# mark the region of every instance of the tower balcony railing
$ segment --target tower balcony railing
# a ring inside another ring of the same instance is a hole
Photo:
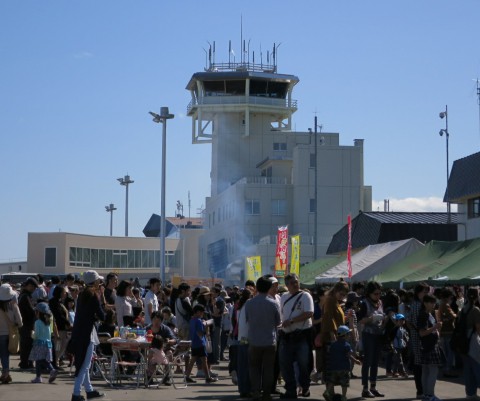
[[[283,185],[287,185],[288,181],[286,177],[271,177],[255,176],[253,177],[244,177],[235,182],[234,185],[237,184],[268,184]]]
[[[277,66],[273,64],[269,64],[244,62],[230,62],[226,63],[211,63],[209,68],[205,70],[209,72],[232,71],[248,71],[252,72],[277,73]]]
[[[297,100],[281,99],[263,96],[246,96],[224,95],[208,95],[199,99],[192,99],[187,107],[187,114],[189,114],[193,108],[202,105],[257,105],[271,106],[284,108],[297,109]]]

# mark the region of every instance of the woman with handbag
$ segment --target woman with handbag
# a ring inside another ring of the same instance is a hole
[[[11,383],[12,379],[9,373],[9,362],[10,352],[18,353],[19,338],[18,327],[22,327],[22,319],[16,299],[17,299],[17,293],[13,290],[9,284],[2,284],[0,287],[0,359],[2,367],[2,374],[0,377],[0,382],[4,384]],[[16,333],[16,338],[11,337]]]

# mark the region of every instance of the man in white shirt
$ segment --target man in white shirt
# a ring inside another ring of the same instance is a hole
[[[149,289],[144,299],[145,325],[149,325],[152,323],[151,318],[152,313],[159,310],[159,304],[158,299],[156,294],[160,291],[160,278],[151,278],[149,281]]]
[[[288,292],[284,293],[281,298],[281,306],[282,326],[280,334],[279,355],[282,374],[285,381],[285,385],[286,393],[281,395],[282,399],[297,398],[296,388],[297,389],[294,367],[294,363],[297,362],[298,370],[298,381],[302,389],[301,395],[305,397],[310,397],[310,379],[311,367],[313,367],[313,356],[311,346],[311,339],[312,319],[314,307],[313,299],[309,293],[300,290],[299,279],[296,274],[288,274],[285,278],[285,284],[288,288]]]

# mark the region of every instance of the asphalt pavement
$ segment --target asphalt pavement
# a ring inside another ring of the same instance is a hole
[[[143,401],[152,400],[207,400],[211,401],[220,400],[224,401],[249,400],[240,398],[236,387],[232,382],[228,372],[227,362],[223,362],[212,369],[219,374],[219,381],[212,384],[205,384],[204,380],[200,379],[194,384],[190,384],[186,389],[176,389],[172,386],[149,387],[151,388],[129,386],[112,388],[102,380],[93,380],[96,389],[106,393],[105,401],[115,400],[139,400]],[[21,371],[17,368],[18,364],[18,357],[14,356],[11,359],[11,369],[12,383],[0,385],[0,400],[11,401],[58,401],[62,400],[70,401],[73,387],[73,378],[70,374],[68,368],[60,372],[54,383],[48,385],[48,376],[44,375],[44,384],[33,384],[29,381],[34,378],[34,371]],[[380,368],[377,388],[386,395],[382,400],[414,400],[416,395],[413,378],[405,379],[394,379],[385,377],[385,370]],[[466,400],[462,378],[445,380],[440,377],[436,385],[436,395],[442,400]],[[351,380],[347,396],[348,400],[362,400],[360,378]],[[310,398],[299,397],[299,400],[323,400],[324,385],[312,384]],[[354,371],[355,375],[360,375],[360,367],[356,366]],[[273,395],[273,401],[279,400],[279,395]],[[284,391],[280,385],[279,389]]]

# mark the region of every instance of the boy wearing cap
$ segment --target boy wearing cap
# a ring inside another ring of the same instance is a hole
[[[334,385],[341,385],[342,391],[341,400],[346,401],[347,390],[349,386],[350,374],[350,361],[356,364],[361,364],[360,360],[355,358],[355,354],[350,345],[346,339],[346,335],[351,331],[346,325],[340,325],[337,330],[337,340],[331,344],[328,355],[326,373],[325,371],[326,390],[323,394],[326,401],[333,401],[335,396]]]
[[[403,354],[406,350],[408,346],[409,337],[407,329],[405,327],[405,316],[399,313],[394,316],[396,326],[393,332],[393,345],[394,351],[392,363],[392,369],[393,377],[400,377],[408,378],[408,374],[406,372],[403,361]]]

